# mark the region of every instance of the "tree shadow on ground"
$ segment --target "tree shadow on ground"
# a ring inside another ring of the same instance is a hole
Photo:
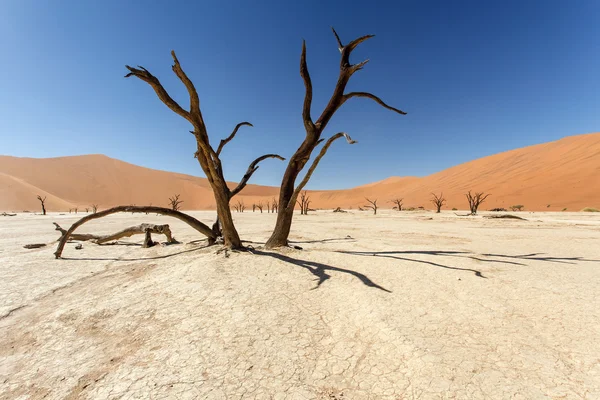
[[[336,252],[345,254],[363,256],[368,256],[389,258],[393,259],[413,262],[425,264],[447,269],[473,272],[478,277],[488,279],[482,273],[481,271],[475,269],[450,266],[430,261],[422,260],[399,256],[399,254],[421,254],[439,256],[454,256],[460,254],[469,254],[465,252],[447,251],[384,251],[380,252],[352,251],[336,251]],[[481,261],[487,261],[494,262],[494,260],[487,260],[481,259]]]
[[[569,264],[576,264],[577,261],[582,262],[600,262],[600,260],[593,260],[587,259],[580,257],[559,257],[545,256],[544,257],[545,253],[534,253],[518,255],[512,255],[494,254],[489,253],[481,255],[488,257],[504,258],[526,260],[542,261]],[[501,262],[509,263],[511,262],[502,260]]]
[[[317,284],[312,290],[316,289],[323,283],[332,277],[326,271],[332,271],[339,272],[351,275],[359,279],[364,285],[378,289],[388,293],[392,293],[391,291],[375,283],[365,275],[361,273],[352,270],[336,267],[321,263],[312,261],[308,261],[294,258],[278,253],[274,253],[258,250],[254,250],[253,253],[257,255],[271,257],[287,263],[302,267],[318,278]]]
[[[289,240],[289,243],[300,244],[324,243],[331,242],[356,242],[356,239],[351,237],[346,237],[342,238],[333,238],[317,240],[300,240],[296,241],[292,240]]]
[[[208,248],[210,246],[206,245],[173,253],[169,254],[150,257],[126,258],[106,258],[78,257],[61,257],[60,260],[67,260],[100,261],[120,261],[124,262],[139,261],[151,260],[164,259],[187,253],[193,252]]]

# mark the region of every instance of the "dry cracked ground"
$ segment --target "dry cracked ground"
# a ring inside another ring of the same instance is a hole
[[[382,211],[377,217],[364,212],[339,214],[323,211],[306,216],[296,216],[291,239],[305,249],[270,252],[260,249],[274,223],[274,215],[248,212],[234,215],[241,233],[256,250],[246,253],[216,254],[189,227],[167,217],[123,215],[113,216],[82,226],[81,232],[108,233],[142,222],[169,223],[180,244],[142,249],[140,236],[109,245],[84,244],[80,251],[70,242],[61,261],[52,256],[57,236],[51,221],[67,226],[75,220],[74,214],[41,216],[29,214],[0,218],[0,398],[5,399],[532,399],[600,399],[600,216],[582,213],[520,213],[527,221],[458,217],[452,213]],[[193,212],[201,221],[212,222],[213,212]],[[27,251],[24,244],[44,242],[51,246]]]

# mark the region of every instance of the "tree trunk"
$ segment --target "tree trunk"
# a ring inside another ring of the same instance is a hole
[[[294,209],[289,207],[279,209],[279,210],[275,227],[273,232],[271,236],[264,247],[269,248],[275,248],[279,247],[288,246],[288,238],[290,233],[292,222]]]

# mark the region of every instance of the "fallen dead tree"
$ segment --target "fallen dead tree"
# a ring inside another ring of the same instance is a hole
[[[106,210],[100,211],[94,214],[87,215],[76,222],[66,231],[60,239],[57,249],[54,254],[56,258],[60,258],[65,245],[68,240],[73,237],[74,231],[80,226],[87,222],[113,214],[121,212],[144,213],[149,212],[174,217],[184,222],[208,238],[209,245],[215,244],[217,237],[212,229],[198,220],[188,215],[178,211],[166,208],[153,206],[118,206]]]
[[[148,233],[161,234],[165,235],[168,243],[176,243],[175,239],[172,236],[170,228],[168,224],[160,225],[142,223],[142,224],[126,228],[118,232],[112,234],[106,235],[82,234],[72,234],[68,240],[85,241],[91,241],[97,244],[102,244],[120,239],[126,237],[130,237],[137,234],[144,234]],[[56,223],[54,223],[56,230],[61,232],[61,236],[58,240],[60,241],[67,232],[66,230]]]
[[[2,212],[4,213],[0,214],[2,216],[15,216],[18,214],[14,213],[10,213]]]
[[[527,219],[518,216],[507,214],[504,214],[500,215],[488,215],[484,216],[484,218],[497,219],[512,219],[525,220]]]

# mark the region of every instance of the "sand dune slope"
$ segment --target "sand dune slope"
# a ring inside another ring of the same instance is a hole
[[[468,162],[425,177],[393,177],[363,186],[345,190],[311,192],[312,208],[356,208],[365,203],[365,197],[376,199],[382,208],[391,208],[393,198],[404,198],[405,206],[431,208],[431,192],[443,192],[448,201],[444,209],[464,209],[468,206],[464,195],[469,189],[493,193],[482,208],[505,207],[515,204],[523,204],[528,210],[579,210],[584,207],[600,207],[600,133],[569,137],[553,142],[517,149]],[[40,159],[0,156],[0,210],[18,211],[38,208],[37,194],[48,196],[48,207],[55,211],[63,211],[76,206],[87,207],[91,204],[100,204],[101,208],[122,204],[155,205],[165,206],[169,196],[179,193],[184,201],[183,209],[215,209],[214,201],[207,179],[140,167],[101,155],[80,156]],[[249,207],[260,200],[264,203],[277,195],[278,187],[249,185],[239,197]]]

